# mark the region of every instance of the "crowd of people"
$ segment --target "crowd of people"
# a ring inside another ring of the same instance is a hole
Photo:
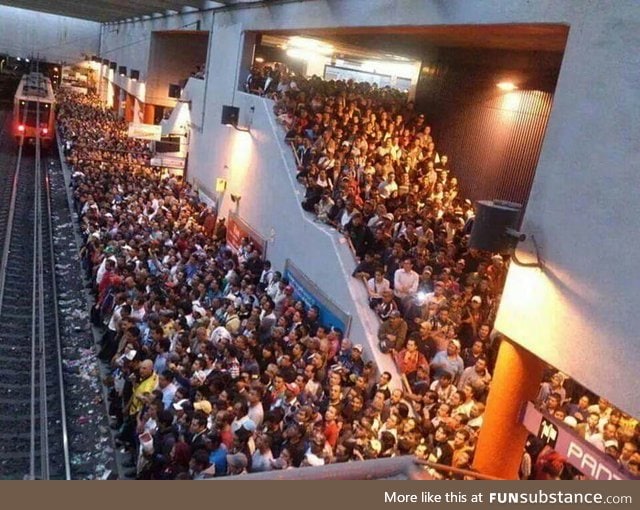
[[[272,77],[268,91],[258,87],[258,94],[274,91],[275,113],[285,126],[298,164],[298,180],[306,186],[303,208],[316,216],[318,221],[334,226],[349,239],[358,264],[352,276],[363,280],[371,307],[380,318],[379,341],[381,350],[393,356],[405,384],[406,398],[415,401],[422,398],[433,404],[429,416],[435,411],[449,426],[447,437],[454,445],[459,431],[465,431],[463,444],[471,460],[475,434],[478,430],[491,381],[491,372],[497,349],[491,335],[506,276],[507,263],[500,254],[482,253],[467,246],[474,215],[472,203],[460,194],[459,183],[448,155],[439,153],[428,120],[402,92],[389,88],[380,89],[367,83],[325,81],[315,76],[309,79],[296,78],[293,88],[283,65],[268,66],[261,76]],[[639,437],[636,420],[615,410],[614,415],[625,416],[629,427],[603,442],[597,435],[596,446],[618,460],[623,450],[636,454],[629,468],[637,472]],[[588,403],[596,398],[574,384],[574,394],[558,399],[557,414],[569,415],[568,426],[578,426],[588,418],[571,412],[578,402]],[[600,433],[608,426],[609,406],[598,416]],[[537,400],[542,407],[558,396],[552,391]],[[454,462],[455,466],[468,468],[468,462]],[[629,454],[621,464],[628,470]],[[534,452],[537,442],[532,441],[529,448]],[[523,477],[543,475],[530,472]]]
[[[130,454],[131,475],[141,479],[197,479],[411,454],[447,466],[470,469],[490,386],[496,344],[490,336],[507,265],[500,255],[483,254],[465,247],[473,206],[461,197],[447,157],[436,152],[427,122],[400,93],[359,84],[287,77],[268,70],[275,85],[267,84],[300,162],[299,179],[308,186],[304,207],[348,236],[359,262],[354,274],[367,287],[370,306],[380,318],[379,348],[394,358],[402,381],[392,381],[392,373],[377,373],[373,363],[363,359],[363,339],[350,339],[318,322],[318,310],[295,299],[291,285],[246,238],[238,252],[227,246],[225,222],[200,200],[189,184],[149,166],[150,152],[144,141],[127,138],[127,125],[94,97],[63,92],[59,100],[58,121],[72,175],[74,201],[84,240],[81,255],[95,298],[91,321],[104,330],[99,355],[108,368],[109,407],[119,446]],[[435,477],[460,478],[455,472],[431,471]],[[536,465],[538,452],[529,452],[531,462]],[[556,392],[552,391],[541,401],[544,406]],[[637,428],[630,442],[638,442]],[[533,470],[526,476],[544,476]]]
[[[58,116],[68,162],[71,167],[74,199],[85,242],[81,256],[96,297],[91,320],[104,329],[99,357],[108,364],[111,375],[105,382],[110,386],[109,412],[118,431],[118,444],[130,452],[137,478],[202,478],[415,453],[427,457],[438,447],[431,438],[437,424],[426,411],[433,406],[391,387],[391,373],[376,374],[376,366],[363,359],[363,345],[318,322],[318,310],[295,300],[291,286],[248,242],[236,253],[227,246],[224,221],[215,219],[215,212],[203,205],[188,184],[170,176],[162,178],[159,170],[149,166],[149,152],[144,142],[126,138],[126,125],[91,96],[61,95]]]

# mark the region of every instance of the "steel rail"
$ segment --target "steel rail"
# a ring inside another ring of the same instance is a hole
[[[65,403],[61,337],[55,271],[55,259],[50,182],[47,170],[42,168],[42,140],[40,134],[40,101],[36,100],[36,121],[33,201],[32,272],[31,320],[30,401],[29,469],[24,478],[37,479],[49,479],[51,475],[50,443],[53,438],[57,444],[58,438],[50,437],[47,378],[47,347],[46,310],[49,299],[46,292],[51,292],[55,325],[55,347],[56,359],[57,385],[60,391],[61,421],[65,479],[71,479],[68,430]],[[13,241],[17,240],[16,209],[19,189],[26,178],[24,165],[25,135],[23,130],[17,140],[18,144],[14,175],[12,181],[4,242],[0,259],[0,314],[4,311],[10,255]],[[22,124],[26,125],[29,107],[27,102],[22,113]],[[45,280],[46,274],[45,268],[51,271],[51,290]],[[43,258],[50,253],[50,269]]]
[[[48,224],[49,228],[49,234],[48,238],[50,251],[52,255],[51,260],[52,295],[54,306],[53,316],[55,325],[55,338],[57,357],[57,362],[58,382],[60,397],[62,436],[65,475],[65,480],[71,480],[71,474],[66,409],[64,386],[62,355],[62,344],[60,334],[60,325],[58,309],[58,301],[55,268],[55,258],[51,204],[51,196],[49,176],[45,169],[45,188]]]

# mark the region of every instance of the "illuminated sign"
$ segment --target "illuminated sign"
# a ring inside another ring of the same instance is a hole
[[[168,156],[164,156],[158,157],[157,155],[150,159],[150,165],[153,166],[166,167],[180,169],[185,169],[185,158],[176,157]]]
[[[162,128],[160,125],[146,124],[134,123],[130,123],[128,130],[128,137],[149,140],[161,141],[161,132]]]

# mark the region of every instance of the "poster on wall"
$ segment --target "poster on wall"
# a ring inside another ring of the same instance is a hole
[[[339,329],[347,336],[350,329],[352,317],[343,311],[304,273],[289,259],[287,259],[285,265],[283,276],[289,280],[289,284],[293,287],[294,291],[293,297],[296,299],[302,300],[306,307],[316,306],[319,310],[319,322],[324,325]]]
[[[230,211],[227,223],[227,243],[237,254],[242,244],[242,238],[249,238],[264,260],[266,256],[267,244],[267,240],[259,234],[236,214]]]

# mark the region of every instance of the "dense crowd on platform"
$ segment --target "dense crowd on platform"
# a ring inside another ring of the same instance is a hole
[[[428,124],[402,94],[361,84],[294,79],[271,71],[268,87],[300,161],[299,179],[308,186],[304,207],[349,236],[359,263],[354,274],[368,289],[370,306],[380,318],[379,348],[395,358],[402,384],[363,359],[363,339],[350,339],[318,322],[318,310],[293,299],[293,288],[247,239],[237,252],[226,244],[226,226],[188,184],[149,166],[149,150],[143,141],[126,138],[126,126],[92,96],[61,96],[58,118],[72,175],[74,199],[85,242],[81,257],[96,298],[91,320],[104,330],[99,356],[109,366],[109,410],[120,446],[131,453],[132,476],[142,479],[196,479],[411,454],[447,466],[470,469],[488,394],[496,346],[490,335],[506,272],[503,258],[468,250],[465,245],[473,208],[461,198],[447,157],[437,153]],[[637,465],[638,430],[625,415],[616,415],[606,403],[597,405],[598,424],[587,429],[590,438],[629,469]],[[580,426],[593,420],[583,412],[584,399],[576,400],[553,378],[541,388],[540,403],[555,412],[551,403],[560,394],[559,407]],[[533,445],[525,455],[522,476],[538,478],[570,477],[574,475],[563,462],[559,473],[548,467],[559,462]],[[433,474],[451,479],[462,476],[441,470]]]

